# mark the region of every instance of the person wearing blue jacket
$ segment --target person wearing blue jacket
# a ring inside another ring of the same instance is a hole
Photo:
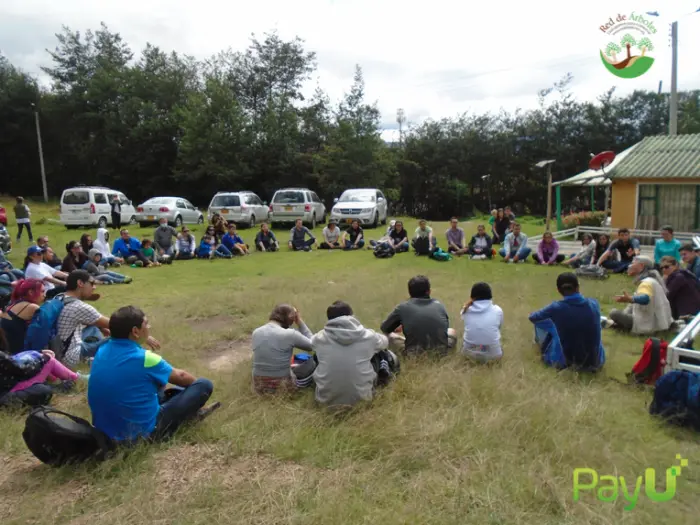
[[[238,234],[236,225],[232,222],[228,227],[228,232],[222,238],[221,242],[232,254],[239,255],[249,255],[249,251],[248,247],[243,240]]]
[[[512,231],[506,235],[503,245],[499,253],[504,259],[504,262],[511,262],[515,263],[520,262],[524,262],[530,254],[531,250],[527,245],[528,237],[521,232],[521,228],[519,224],[514,222],[512,225]]]
[[[141,267],[150,265],[149,263],[141,252],[141,244],[139,240],[134,238],[131,238],[128,230],[122,229],[120,232],[120,238],[115,241],[113,246],[112,253],[113,256],[123,258],[128,264]]]
[[[557,279],[557,288],[563,299],[529,315],[529,319],[535,326],[535,341],[540,347],[545,364],[561,369],[570,367],[582,371],[595,371],[601,368],[605,361],[605,352],[602,344],[601,331],[602,333],[600,306],[596,300],[584,297],[580,292],[578,279],[574,273],[567,272],[559,275]]]

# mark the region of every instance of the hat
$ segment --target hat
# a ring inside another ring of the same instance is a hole
[[[96,256],[99,255],[101,255],[101,253],[98,249],[94,249],[94,248],[89,250],[88,255],[89,258],[92,259]]]
[[[46,251],[42,248],[38,246],[34,245],[34,246],[29,247],[27,251],[27,256],[32,256],[36,254],[40,254]]]

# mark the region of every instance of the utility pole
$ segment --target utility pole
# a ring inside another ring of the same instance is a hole
[[[490,180],[491,174],[486,174],[481,177],[486,183],[487,189],[487,193],[489,204],[489,214],[492,209],[493,209],[492,204],[490,192]]]
[[[669,136],[677,136],[678,114],[678,103],[677,80],[678,31],[678,22],[674,21],[671,26],[672,65],[671,82],[670,108],[669,129]]]
[[[547,208],[546,227],[545,231],[550,231],[550,226],[552,214],[552,177],[551,168],[555,160],[545,160],[538,162],[535,166],[541,169],[542,168],[547,167],[547,186],[548,190],[547,201]]]
[[[399,126],[399,142],[400,146],[403,146],[403,126],[406,120],[405,115],[403,108],[399,108],[397,111],[397,122]]]
[[[33,109],[35,118],[35,123],[37,135],[38,147],[41,173],[43,189],[44,201],[48,204],[48,195],[47,184],[43,154],[43,149],[40,128],[40,124],[38,111],[36,106],[33,102],[31,105]]]

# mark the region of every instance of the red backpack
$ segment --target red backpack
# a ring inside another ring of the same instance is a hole
[[[628,381],[634,383],[641,384],[654,385],[659,378],[663,375],[663,370],[666,364],[668,342],[657,338],[648,338],[644,345],[642,354],[640,358],[633,367],[631,372],[627,374]]]

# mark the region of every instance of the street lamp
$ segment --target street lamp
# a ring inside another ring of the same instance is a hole
[[[535,166],[540,169],[546,167],[547,169],[547,179],[548,181],[547,186],[548,190],[547,199],[547,210],[546,227],[546,231],[550,231],[550,227],[552,208],[552,180],[551,167],[555,160],[545,160],[538,162]]]
[[[32,103],[31,104],[34,112],[38,146],[40,165],[43,189],[44,199],[45,202],[48,203],[48,194],[43,153],[43,149],[40,128],[39,116],[38,111],[36,104]]]
[[[489,214],[492,208],[493,209],[491,200],[490,191],[490,186],[489,182],[491,175],[492,174],[485,174],[487,175],[482,175],[481,178],[482,180],[486,181],[488,199],[489,203]]]

